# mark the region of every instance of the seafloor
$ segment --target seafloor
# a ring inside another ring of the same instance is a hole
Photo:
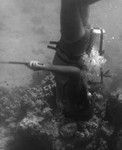
[[[10,92],[5,89],[1,89],[0,92],[1,101],[0,102],[0,120],[1,126],[0,130],[1,134],[0,140],[1,144],[0,150],[54,150],[120,150],[122,145],[121,131],[122,121],[121,116],[122,112],[122,104],[118,100],[120,96],[118,93],[113,93],[111,94],[104,90],[103,86],[101,85],[96,86],[96,85],[93,86],[94,92],[92,100],[93,116],[90,120],[86,121],[82,121],[82,117],[79,121],[73,121],[75,120],[65,118],[63,115],[56,110],[55,93],[55,83],[53,75],[49,73],[40,84],[30,88],[16,88]]]

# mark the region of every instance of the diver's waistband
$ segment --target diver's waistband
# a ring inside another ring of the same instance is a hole
[[[84,53],[85,51],[85,53],[89,53],[91,49],[91,48],[93,45],[94,37],[93,30],[91,29],[87,29],[86,32],[85,36],[78,40],[79,41],[73,42],[71,43],[67,42],[61,38],[61,39],[58,44],[57,47],[58,51],[59,49],[58,53],[60,54],[60,52],[65,54],[68,58],[68,59],[76,61],[77,60],[79,60]]]

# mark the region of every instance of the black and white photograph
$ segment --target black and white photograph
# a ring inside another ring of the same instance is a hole
[[[122,0],[0,0],[0,150],[122,150]]]

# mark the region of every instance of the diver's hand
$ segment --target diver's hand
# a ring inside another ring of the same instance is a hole
[[[44,66],[44,64],[42,64],[38,61],[30,61],[28,65],[29,68],[35,71],[40,70],[42,69],[40,68]]]
[[[37,67],[39,65],[39,61],[30,61],[29,66],[33,68],[33,67]]]

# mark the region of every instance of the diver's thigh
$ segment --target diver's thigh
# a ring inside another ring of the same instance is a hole
[[[79,6],[80,8],[79,4],[80,0],[61,0],[61,35],[64,40],[69,42],[73,42],[78,40],[85,34],[85,30],[82,22],[81,14],[80,14],[81,12]]]

